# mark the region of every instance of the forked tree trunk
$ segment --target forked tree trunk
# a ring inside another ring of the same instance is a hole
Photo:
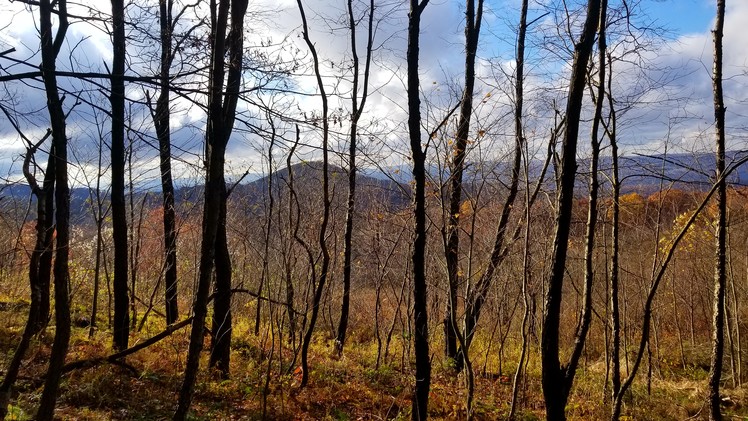
[[[55,335],[48,369],[36,419],[45,421],[54,419],[54,409],[62,371],[66,356],[70,337],[70,310],[68,302],[69,264],[70,203],[68,181],[67,154],[67,141],[65,115],[59,93],[55,74],[56,68],[56,59],[63,43],[68,26],[66,0],[57,0],[57,10],[59,18],[58,28],[53,41],[51,16],[54,9],[48,0],[39,1],[42,64],[41,69],[52,130],[52,148],[54,152],[55,196],[56,242],[53,273],[54,277],[55,305]]]
[[[458,370],[462,368],[464,356],[458,357],[457,346],[458,338],[460,334],[457,330],[455,317],[460,280],[459,257],[459,229],[463,183],[463,177],[473,106],[473,101],[475,81],[475,64],[482,19],[483,1],[479,0],[476,9],[475,0],[466,0],[465,47],[465,83],[460,104],[460,110],[450,166],[449,193],[449,205],[447,219],[442,231],[446,261],[448,286],[444,324],[445,356],[454,362]]]
[[[42,256],[46,253],[51,253],[53,227],[52,223],[53,197],[49,192],[53,192],[55,177],[55,153],[50,151],[44,181],[44,187],[39,187],[29,168],[33,155],[40,145],[49,136],[45,136],[39,144],[28,147],[23,166],[23,173],[37,201],[36,243],[30,257],[29,266],[30,304],[26,324],[20,341],[6,370],[4,379],[0,385],[0,419],[5,419],[13,385],[17,379],[23,358],[30,345],[33,336],[38,333],[46,326],[49,308],[49,287],[50,261],[42,262]],[[42,269],[40,265],[46,263],[46,285],[40,276]],[[41,311],[44,305],[44,295],[46,295],[46,315]]]
[[[248,5],[248,0],[236,0],[231,2],[225,0],[211,5],[211,54],[209,82],[208,113],[206,133],[206,158],[207,162],[198,286],[193,305],[193,318],[191,328],[189,349],[185,367],[185,375],[179,395],[178,406],[173,417],[174,420],[185,420],[188,414],[198,370],[203,343],[204,327],[216,251],[216,241],[219,236],[219,223],[221,219],[222,194],[225,190],[224,165],[226,147],[234,124],[241,80],[243,57],[244,16]],[[226,71],[226,55],[230,64]],[[229,5],[231,18],[229,30]]]
[[[547,419],[555,421],[565,420],[565,409],[582,349],[586,338],[589,316],[589,300],[585,299],[582,323],[577,331],[575,346],[568,364],[562,366],[559,359],[560,319],[563,285],[565,273],[572,212],[574,186],[577,166],[576,155],[579,126],[586,79],[587,66],[594,44],[595,36],[600,18],[601,0],[588,0],[587,13],[581,37],[575,47],[566,112],[566,121],[560,170],[560,183],[557,202],[554,242],[545,308],[541,346],[542,374],[542,385]]]
[[[373,21],[374,11],[374,0],[370,0],[368,15],[367,42],[363,78],[363,84],[360,105],[358,95],[360,78],[359,71],[360,65],[356,43],[356,30],[357,26],[353,8],[353,0],[347,0],[349,29],[351,36],[351,50],[353,58],[353,77],[351,99],[351,124],[349,138],[349,157],[348,192],[344,238],[343,293],[340,318],[337,331],[336,346],[338,352],[342,353],[346,338],[348,323],[350,300],[353,223],[355,209],[356,187],[356,177],[357,169],[356,165],[358,126],[368,95],[369,76],[373,45],[374,25]]]

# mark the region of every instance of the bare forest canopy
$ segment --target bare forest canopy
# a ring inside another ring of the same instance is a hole
[[[748,411],[748,169],[746,78],[743,33],[748,14],[747,2],[651,0],[341,1],[155,0],[122,1],[15,0],[0,4],[0,316],[0,419],[85,419],[452,420],[622,420],[743,419]]]

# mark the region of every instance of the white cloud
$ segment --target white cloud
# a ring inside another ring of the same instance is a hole
[[[631,64],[617,63],[614,68],[618,96],[634,95],[641,105],[622,116],[620,137],[630,150],[644,146],[661,145],[671,127],[670,139],[676,139],[686,149],[708,134],[711,117],[711,34],[707,32],[686,34],[644,54],[650,68],[642,72]],[[378,2],[377,18],[383,18],[377,28],[375,60],[372,68],[371,93],[363,119],[372,124],[363,129],[376,133],[386,145],[380,154],[391,160],[403,160],[407,150],[403,129],[406,118],[405,65],[407,6],[404,2]],[[465,7],[457,1],[432,1],[423,14],[420,67],[424,102],[427,129],[435,125],[443,108],[455,103],[464,66],[463,28]],[[487,2],[478,65],[476,123],[494,134],[497,149],[502,149],[505,134],[512,131],[505,121],[511,90],[498,65],[510,73],[514,66],[514,30],[518,16],[518,0]],[[566,50],[541,50],[542,34],[537,33],[541,28],[552,29],[556,22],[535,3],[529,18],[543,17],[533,24],[528,42],[526,128],[540,139],[547,137],[551,102],[563,109],[569,58]],[[346,28],[344,1],[305,1],[311,36],[323,61],[327,93],[338,95],[331,100],[331,107],[349,108],[350,71],[348,67],[350,44]],[[294,0],[263,0],[250,4],[248,45],[257,46],[271,38],[276,43],[285,39],[285,49],[266,50],[270,56],[290,61],[294,59],[309,60],[307,48],[300,36],[300,17]],[[725,90],[728,101],[728,127],[746,127],[748,87],[744,80],[748,45],[742,41],[743,28],[748,20],[748,2],[729,2],[725,30]],[[188,98],[174,96],[171,127],[175,134],[176,165],[185,175],[200,167],[205,112],[190,101],[205,101],[204,93],[192,93]],[[65,70],[104,71],[103,63],[111,60],[110,37],[95,24],[73,23],[58,64]],[[0,6],[0,44],[18,47],[14,56],[38,64],[35,18],[18,2],[7,2]],[[238,174],[249,168],[261,168],[259,150],[266,140],[245,132],[233,137],[226,162]],[[94,124],[92,107],[80,104],[70,118],[71,138],[80,145],[91,145],[99,131],[82,127]],[[5,86],[22,98],[17,107],[20,112],[43,111],[45,100],[41,92],[16,82]],[[296,119],[320,111],[320,99],[315,96],[295,96],[287,109]],[[22,152],[6,122],[0,118],[0,161],[8,161],[12,155]],[[148,43],[133,49],[132,71],[147,73],[159,67],[149,58]],[[308,68],[301,66],[291,82],[297,91],[314,94],[318,87]],[[106,100],[97,86],[62,77],[60,85],[71,90],[88,90],[96,103],[106,108]],[[319,157],[313,146],[319,144],[319,136],[304,133],[304,141],[312,145],[301,151],[307,160]],[[145,145],[142,157],[142,168],[156,167],[155,150]],[[23,123],[26,130],[47,125],[42,112]],[[344,117],[334,142],[343,150],[347,122]],[[362,28],[358,33],[359,57],[364,55],[365,34]],[[104,7],[103,14],[109,13],[108,3],[83,1],[85,7]],[[32,68],[9,67],[10,63],[0,60],[4,70],[12,72],[28,71]],[[152,132],[147,113],[141,114],[138,123]],[[131,88],[131,99],[143,99],[143,88]],[[667,85],[645,90],[652,81],[668,80]],[[287,140],[294,137],[291,125],[284,128]],[[76,14],[89,14],[86,8],[73,6]],[[259,122],[250,106],[246,118]],[[97,123],[105,127],[109,122],[101,115]],[[360,15],[367,2],[356,2]],[[271,100],[271,93],[262,93],[262,100]],[[491,100],[483,101],[486,92],[492,92]],[[367,143],[365,147],[371,150],[380,147]],[[678,101],[662,102],[678,96]],[[65,102],[72,107],[72,97]],[[42,128],[31,134],[38,136]]]

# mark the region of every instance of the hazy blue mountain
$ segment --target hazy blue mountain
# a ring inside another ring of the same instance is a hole
[[[661,186],[692,190],[705,190],[710,187],[714,176],[714,156],[710,154],[673,154],[667,155],[630,155],[619,158],[623,193],[635,191],[646,194],[659,190]],[[358,174],[358,209],[362,210],[374,205],[383,205],[392,210],[403,209],[410,204],[410,190],[411,170],[408,164],[375,169],[367,168],[361,169]],[[262,204],[268,188],[268,184],[272,179],[275,195],[284,194],[290,181],[288,169],[284,167],[270,175],[232,186],[231,201],[237,201],[249,207]],[[30,189],[28,185],[16,183],[0,185],[0,207],[4,214],[17,220],[35,217],[35,207],[30,201]],[[293,164],[294,185],[300,200],[318,201],[322,186],[321,162],[313,161]],[[464,180],[466,190],[481,181],[506,183],[510,164],[506,162],[490,162],[480,164],[468,163]],[[71,217],[74,223],[91,223],[89,196],[89,188],[73,188],[71,192]],[[332,198],[336,206],[343,206],[347,193],[347,171],[331,164],[330,169],[330,185]],[[203,196],[203,185],[176,188],[176,200],[178,204],[200,203]],[[157,187],[135,193],[137,203],[147,194],[147,206],[156,207],[161,205],[161,190]],[[735,185],[748,184],[748,165],[743,165],[733,170],[728,181]],[[578,193],[584,195],[587,175],[588,161],[581,159],[578,163]],[[428,167],[429,175],[435,180],[446,180],[448,174],[439,175],[438,167]],[[601,170],[610,175],[611,163],[610,157],[602,157],[600,164]],[[730,152],[727,163],[739,161],[746,153]],[[530,173],[537,178],[542,162],[536,161],[531,164]],[[546,178],[546,188],[554,188],[552,167]],[[603,188],[610,187],[608,178],[600,176]],[[104,193],[104,201],[109,198]]]

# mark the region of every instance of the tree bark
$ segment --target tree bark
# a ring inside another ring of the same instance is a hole
[[[128,283],[128,228],[126,212],[125,189],[125,151],[124,138],[125,92],[123,76],[125,69],[125,49],[124,4],[123,0],[111,0],[112,10],[112,32],[113,48],[112,71],[110,100],[111,104],[111,199],[114,257],[113,289],[114,293],[113,348],[121,350],[128,348],[130,323],[129,316]]]
[[[411,261],[413,268],[413,292],[415,371],[415,384],[412,405],[412,420],[417,421],[427,420],[428,415],[428,402],[431,378],[431,366],[429,357],[427,291],[425,267],[426,237],[426,216],[425,185],[426,177],[425,162],[426,154],[421,144],[420,84],[418,71],[419,57],[419,46],[421,15],[430,0],[410,0],[410,11],[408,23],[408,35],[406,59],[407,63],[408,128],[413,170],[413,194],[414,236]]]
[[[448,291],[444,323],[445,351],[445,356],[454,362],[459,371],[463,366],[463,358],[458,356],[457,349],[457,343],[459,332],[456,331],[456,322],[453,315],[456,311],[457,301],[457,292],[460,282],[459,255],[459,226],[461,209],[463,176],[472,114],[475,78],[475,63],[482,19],[483,1],[479,0],[476,11],[475,0],[466,0],[465,48],[465,84],[460,105],[460,110],[450,166],[449,193],[449,207],[446,225],[443,232],[447,271]]]
[[[59,18],[58,28],[53,41],[51,16],[53,8],[49,0],[41,0],[39,4],[42,63],[41,67],[52,131],[52,146],[51,150],[54,155],[55,194],[56,248],[53,272],[54,276],[55,306],[55,335],[45,382],[36,419],[45,421],[54,419],[54,410],[60,379],[68,348],[70,336],[70,310],[68,302],[69,268],[69,260],[70,204],[67,169],[67,143],[65,115],[58,89],[55,73],[56,61],[68,27],[66,0],[58,0],[57,7]]]
[[[541,346],[542,374],[542,386],[548,420],[559,421],[565,420],[565,408],[576,371],[577,349],[580,355],[586,336],[586,329],[578,332],[574,352],[568,366],[562,366],[559,360],[560,319],[562,296],[572,212],[574,188],[577,167],[576,154],[580,119],[586,79],[586,70],[594,43],[600,15],[600,0],[589,0],[587,6],[587,14],[580,40],[575,46],[566,111],[566,125],[564,133],[560,172],[560,187],[558,192],[554,242],[545,308]]]
[[[177,250],[176,245],[177,235],[174,190],[171,166],[170,109],[169,83],[170,71],[172,60],[172,32],[173,28],[172,17],[173,0],[161,0],[159,4],[159,13],[161,48],[161,61],[159,95],[157,99],[155,112],[153,118],[159,145],[160,173],[162,192],[164,243],[165,311],[167,324],[174,324],[178,319]]]
[[[722,419],[721,409],[720,386],[724,354],[724,344],[726,265],[727,200],[727,183],[723,175],[725,171],[725,110],[722,87],[722,43],[726,0],[717,0],[717,12],[715,26],[713,33],[714,50],[713,85],[716,148],[717,206],[718,210],[716,234],[716,259],[714,279],[714,292],[712,338],[712,350],[708,383],[709,405],[709,420],[714,421]]]
[[[338,352],[342,354],[347,332],[350,301],[353,223],[355,208],[356,186],[356,177],[357,169],[356,164],[358,129],[358,124],[364,108],[368,95],[369,76],[373,45],[374,25],[373,21],[374,11],[374,1],[370,0],[368,18],[367,43],[363,79],[363,84],[360,105],[358,94],[360,76],[359,73],[360,63],[357,51],[356,40],[356,20],[353,9],[353,0],[348,0],[347,4],[352,56],[353,56],[353,84],[351,96],[351,124],[349,138],[349,157],[348,190],[344,239],[343,293],[340,318],[337,331],[336,346]]]
[[[318,234],[318,243],[322,257],[318,279],[312,275],[313,293],[311,312],[303,339],[301,349],[302,371],[302,377],[299,388],[305,387],[309,380],[308,353],[319,312],[325,285],[329,272],[331,258],[326,240],[330,215],[331,202],[330,193],[328,163],[328,140],[329,132],[328,109],[328,100],[323,81],[317,51],[309,36],[309,32],[305,12],[301,0],[296,0],[301,17],[303,37],[312,55],[315,75],[322,102],[322,112],[321,116],[322,126],[322,209],[323,213]]]
[[[221,218],[221,194],[225,189],[224,172],[225,150],[234,124],[241,80],[243,57],[243,22],[248,4],[248,0],[235,0],[230,3],[231,27],[227,38],[229,7],[229,0],[211,2],[211,53],[209,82],[208,113],[206,133],[206,174],[199,273],[197,290],[193,305],[193,319],[191,327],[190,340],[185,368],[185,376],[180,390],[178,404],[173,419],[182,421],[187,418],[199,366],[200,354],[203,347],[204,326],[216,251],[216,241],[219,230],[218,226]],[[225,69],[225,58],[227,51],[229,60],[228,73]],[[224,92],[224,79],[227,73]]]

